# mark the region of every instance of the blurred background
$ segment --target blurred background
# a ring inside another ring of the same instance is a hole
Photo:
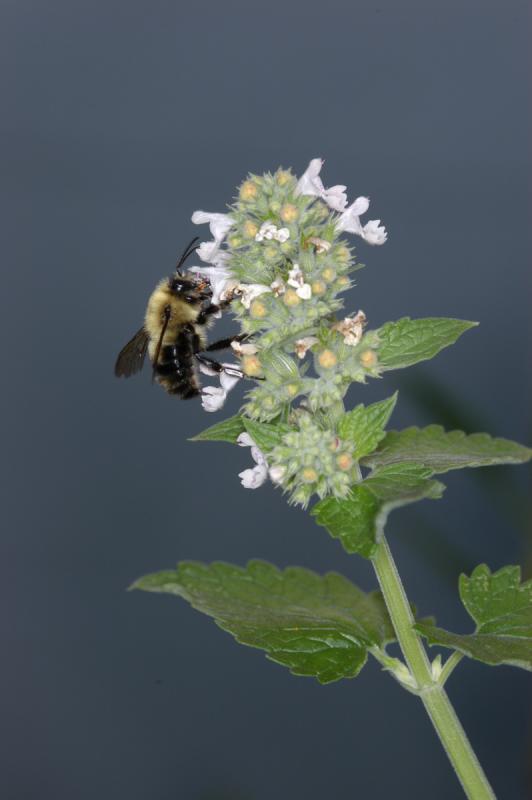
[[[382,249],[358,243],[358,259],[367,265],[346,303],[350,309],[364,308],[372,328],[402,316],[457,316],[482,323],[432,362],[352,390],[351,402],[370,402],[401,390],[394,427],[434,422],[530,442],[530,225],[526,176],[530,163],[527,2],[344,0],[254,3],[244,2],[5,0],[0,5],[3,311],[4,352],[1,574],[2,614],[0,794],[7,799],[264,800],[271,798],[462,798],[461,791],[420,704],[369,663],[358,679],[322,687],[267,661],[260,652],[244,648],[176,598],[125,592],[133,579],[183,559],[245,561],[253,557],[341,572],[368,590],[375,584],[369,563],[347,555],[326,533],[269,487],[245,492],[236,474],[249,465],[249,451],[223,444],[187,442],[188,437],[239,409],[238,391],[221,414],[205,415],[198,402],[180,402],[151,386],[148,373],[126,383],[111,374],[116,354],[141,323],[147,296],[197,230],[189,221],[193,210],[223,211],[247,171],[260,172],[282,165],[301,173],[313,156],[325,157],[324,182],[348,184],[349,196],[370,195],[370,217],[384,220],[390,239]],[[444,475],[446,498],[395,513],[389,524],[390,541],[411,598],[445,627],[465,633],[471,627],[455,591],[459,573],[485,560],[493,570],[509,563],[532,564],[527,467]],[[512,800],[531,796],[532,703],[529,673],[465,661],[449,681],[450,695],[499,796]],[[226,317],[216,328],[222,335],[233,327]]]

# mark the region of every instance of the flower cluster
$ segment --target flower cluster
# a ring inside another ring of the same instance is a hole
[[[312,495],[316,494],[321,498],[330,493],[338,497],[346,497],[351,486],[360,476],[357,464],[354,457],[354,446],[350,443],[342,442],[332,431],[317,424],[309,413],[301,413],[299,417],[297,429],[282,436],[282,443],[273,449],[270,456],[271,463],[270,476],[274,482],[280,484],[291,496],[291,501],[306,507]]]
[[[323,160],[314,158],[299,180],[289,170],[281,169],[272,174],[251,175],[241,184],[228,214],[195,211],[192,222],[209,224],[212,240],[201,244],[197,254],[209,265],[190,268],[210,281],[215,303],[231,300],[231,309],[249,340],[234,347],[243,375],[257,381],[247,393],[243,414],[262,423],[292,418],[294,430],[286,435],[286,441],[258,462],[258,449],[252,444],[257,467],[243,478],[244,485],[254,488],[269,476],[291,493],[293,501],[306,504],[313,493],[344,496],[358,471],[352,455],[340,442],[334,430],[334,411],[343,412],[343,399],[350,384],[379,374],[377,333],[365,330],[366,318],[362,310],[351,316],[341,316],[342,294],[353,285],[351,274],[360,267],[344,234],[353,233],[372,245],[384,244],[388,235],[379,220],[359,221],[370,205],[367,197],[357,197],[349,206],[345,185],[325,188],[320,176]],[[218,410],[230,388],[227,376],[220,387],[206,387],[203,402],[206,410]],[[297,458],[288,454],[295,447]]]

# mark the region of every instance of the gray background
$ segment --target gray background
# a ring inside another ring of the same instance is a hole
[[[453,421],[523,441],[529,438],[527,329],[530,311],[527,188],[527,17],[525,2],[283,2],[95,2],[3,0],[1,10],[3,343],[3,529],[0,545],[2,615],[0,792],[5,798],[263,800],[267,798],[460,798],[461,792],[419,703],[370,664],[357,680],[321,687],[311,679],[297,679],[253,650],[241,648],[209,621],[175,599],[124,592],[133,578],[185,558],[245,561],[252,557],[342,572],[369,589],[375,584],[368,563],[348,556],[301,512],[290,508],[269,486],[252,493],[241,489],[236,473],[249,464],[249,452],[221,444],[192,444],[185,438],[215,421],[194,402],[180,402],[151,387],[148,374],[127,383],[112,378],[115,353],[140,324],[147,295],[197,229],[188,222],[193,209],[222,210],[244,174],[291,165],[300,173],[312,156],[326,157],[325,184],[348,183],[350,195],[370,194],[372,218],[382,217],[391,235],[385,248],[358,247],[359,259],[367,264],[347,305],[365,310],[373,326],[401,316],[446,315],[477,319],[482,325],[433,362],[354,390],[351,399],[369,402],[402,389],[394,425]],[[485,560],[492,568],[525,561],[528,519],[516,503],[527,487],[525,468],[490,473],[449,475],[446,499],[398,513],[390,525],[390,538],[412,600],[446,626],[469,630],[454,589],[460,569]],[[525,772],[531,732],[530,675],[468,662],[452,678],[450,694],[498,793],[513,800],[527,796]]]

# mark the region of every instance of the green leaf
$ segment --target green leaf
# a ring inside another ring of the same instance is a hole
[[[429,318],[413,320],[407,317],[394,322],[388,322],[377,331],[380,342],[378,349],[379,366],[386,370],[406,367],[434,357],[439,352],[444,348],[455,343],[458,338],[467,330],[478,324],[474,322],[447,318]]]
[[[380,592],[366,594],[340,575],[331,572],[322,577],[306,569],[294,567],[282,571],[264,561],[252,561],[244,568],[218,562],[208,565],[192,562],[182,562],[175,571],[165,571],[142,577],[131,587],[148,591],[174,594],[184,598],[195,608],[212,617],[221,628],[229,632],[241,643],[263,649],[269,659],[288,666],[295,675],[313,676],[323,683],[356,676],[365,664],[369,646],[381,646],[394,639],[393,630]]]
[[[333,538],[338,538],[348,553],[356,553],[370,559],[374,554],[378,543],[378,532],[384,525],[389,513],[395,508],[424,499],[438,499],[443,494],[444,486],[440,483],[430,479],[431,471],[419,465],[407,464],[397,464],[379,470],[352,488],[350,496],[344,499],[328,497],[316,504],[311,512],[318,524],[326,527]]]
[[[261,450],[267,453],[281,443],[283,435],[287,433],[291,430],[290,426],[282,423],[262,423],[245,417],[242,418],[247,432]]]
[[[376,548],[376,521],[380,508],[380,503],[372,493],[361,484],[352,488],[350,496],[344,499],[328,497],[320,501],[313,507],[311,514],[315,517],[318,524],[325,527],[333,538],[338,538],[346,551],[350,553],[357,553],[366,558],[371,558]]]
[[[470,657],[491,665],[507,664],[532,670],[532,580],[521,583],[521,569],[517,566],[507,566],[492,574],[486,565],[479,565],[473,572],[470,578],[461,574],[459,585],[461,599],[468,612],[477,625],[475,633],[467,635],[454,634],[429,624],[418,622],[416,629],[427,638],[430,644],[435,644],[457,650]]]
[[[400,431],[391,431],[387,433],[377,450],[365,458],[362,463],[373,468],[385,466],[399,462],[414,462],[430,468],[433,474],[442,473],[458,468],[487,466],[499,464],[513,464],[525,462],[532,457],[532,450],[509,440],[491,437],[487,434],[479,433],[468,435],[461,431],[445,432],[441,426],[431,425],[422,429],[413,427]]]
[[[231,443],[235,443],[239,435],[245,431],[243,416],[236,415],[212,426],[208,428],[191,438],[190,441],[223,441]]]
[[[345,414],[340,420],[338,426],[338,433],[341,439],[353,442],[356,447],[356,456],[358,460],[367,454],[372,453],[385,435],[385,427],[395,406],[398,396],[396,392],[392,397],[365,407],[362,403]]]

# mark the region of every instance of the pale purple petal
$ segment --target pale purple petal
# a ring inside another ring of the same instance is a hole
[[[311,160],[306,170],[300,178],[297,185],[297,191],[301,194],[319,196],[324,189],[323,184],[319,176],[319,174],[323,165],[323,160],[319,158],[316,158]]]
[[[256,446],[251,446],[251,453],[252,457],[256,464],[260,466],[268,463],[267,462],[265,457],[261,450]]]
[[[237,284],[231,275],[230,271],[223,266],[203,267],[194,266],[189,268],[189,272],[197,275],[206,277],[209,281],[212,292],[212,303],[217,305],[224,299],[223,294]],[[218,312],[215,317],[221,316],[221,312]]]
[[[196,251],[201,260],[209,263],[213,263],[220,251],[219,249],[220,247],[219,243],[215,241],[210,241],[208,242],[202,242]]]
[[[385,243],[387,239],[387,233],[384,227],[380,225],[380,220],[371,220],[363,227],[363,237],[370,245],[381,245]]]
[[[364,196],[360,196],[353,202],[349,208],[354,215],[360,216],[365,213],[366,213],[369,207],[369,198]]]
[[[346,186],[341,185],[337,185],[325,190],[321,198],[326,202],[329,207],[338,212],[342,212],[345,208],[347,204]]]
[[[222,388],[218,387],[207,386],[202,390],[201,401],[204,410],[208,412],[215,412],[222,408],[225,402],[226,397],[226,393]]]
[[[191,219],[194,224],[209,224],[211,234],[217,243],[222,242],[227,233],[234,223],[234,221],[231,216],[227,214],[198,210],[193,213]]]
[[[274,466],[269,469],[269,476],[272,482],[279,485],[282,481],[286,472],[286,466]]]
[[[247,469],[240,473],[239,476],[244,487],[250,489],[256,489],[263,485],[268,476],[268,471],[266,466],[262,465],[258,465],[251,469]]]
[[[237,444],[242,447],[252,447],[256,446],[254,441],[251,437],[247,432],[242,432],[237,438]]]
[[[341,215],[337,221],[335,226],[338,232],[343,231],[363,236],[363,230],[359,218],[360,215],[366,212],[369,207],[369,199],[365,197],[358,197]]]

